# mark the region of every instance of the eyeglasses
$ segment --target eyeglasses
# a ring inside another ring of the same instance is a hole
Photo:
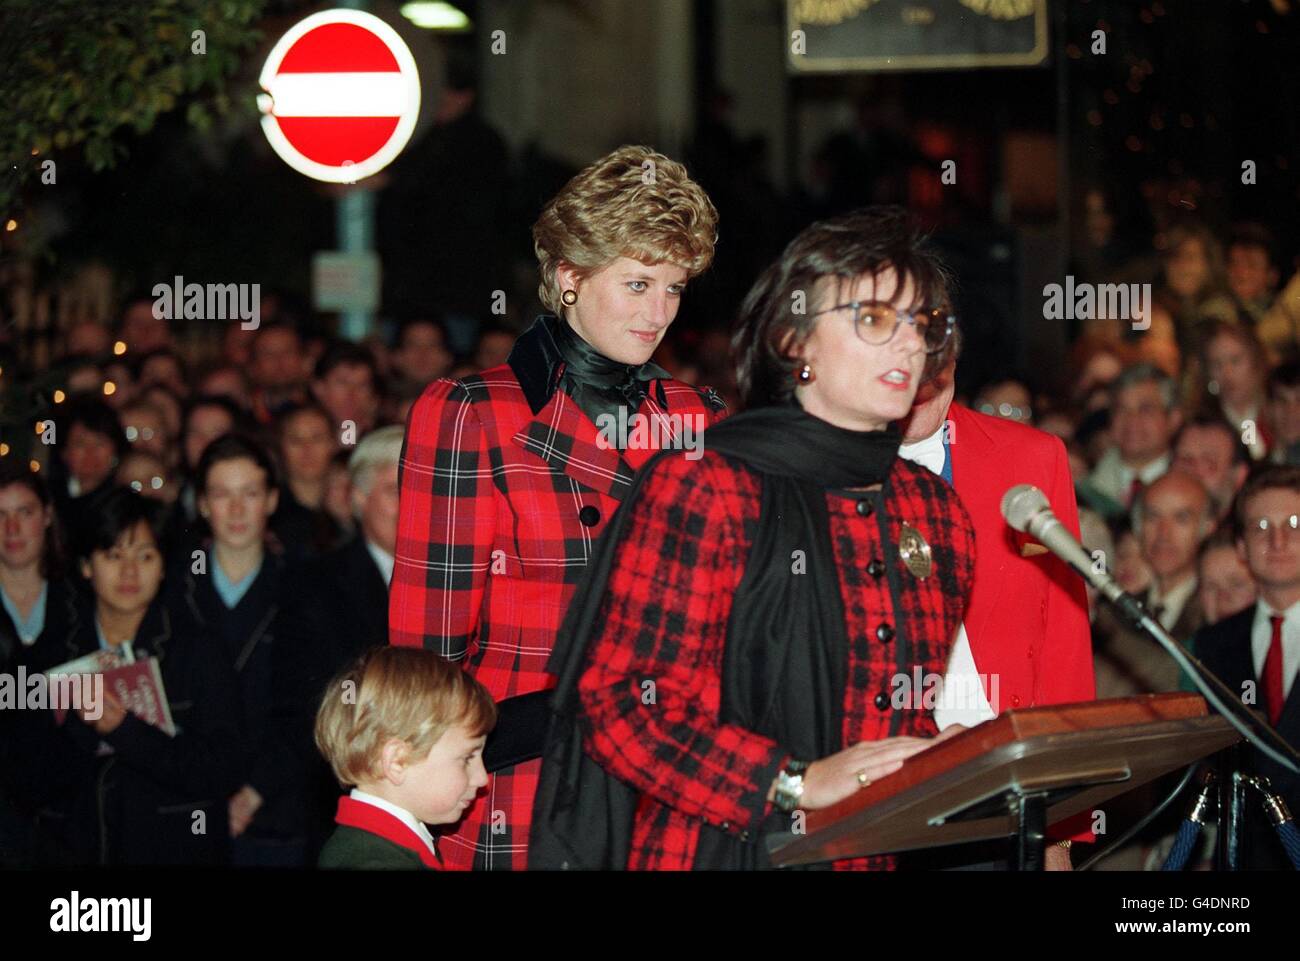
[[[1275,521],[1262,517],[1248,521],[1244,529],[1244,537],[1262,541],[1267,539],[1272,530],[1276,529],[1280,530],[1289,537],[1300,533],[1300,515],[1293,514],[1288,517],[1279,521]]]
[[[810,318],[835,311],[849,309],[854,311],[855,330],[859,338],[870,345],[881,346],[891,341],[905,317],[923,341],[927,354],[935,354],[942,350],[951,337],[956,325],[956,318],[939,308],[922,309],[907,315],[892,305],[883,303],[854,301],[829,307],[811,314]]]

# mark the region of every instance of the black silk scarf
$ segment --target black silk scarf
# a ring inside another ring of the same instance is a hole
[[[901,439],[896,425],[874,433],[839,429],[794,407],[769,407],[737,415],[707,430],[705,446],[756,471],[763,482],[758,526],[729,620],[723,662],[720,722],[737,724],[776,741],[786,753],[810,761],[841,750],[848,644],[826,509],[826,489],[886,485]],[[597,632],[615,550],[628,531],[631,507],[664,451],[643,467],[597,547],[584,579],[567,612],[548,669],[558,675],[529,844],[529,868],[607,870],[627,867],[637,790],[605,772],[581,747],[584,723],[577,688],[591,639]],[[776,811],[748,841],[705,823],[701,830],[694,866],[698,869],[753,869],[770,867],[764,836],[791,828],[789,817]],[[806,573],[793,573],[794,551],[804,552]]]
[[[594,424],[602,425],[601,417],[609,417],[617,424],[621,407],[627,407],[629,416],[638,410],[646,394],[647,384],[652,381],[670,379],[668,372],[651,362],[638,365],[628,365],[609,359],[584,340],[561,318],[554,318],[547,325],[565,366],[560,381],[561,387]]]

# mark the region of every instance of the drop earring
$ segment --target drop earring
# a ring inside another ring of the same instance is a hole
[[[807,384],[812,382],[816,378],[810,365],[806,363],[796,371],[796,378],[800,384]]]

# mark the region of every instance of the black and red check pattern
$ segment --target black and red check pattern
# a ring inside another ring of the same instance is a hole
[[[625,494],[636,469],[653,455],[654,449],[602,449],[597,428],[563,391],[557,389],[536,409],[511,366],[505,365],[459,381],[440,380],[430,385],[411,411],[400,468],[400,517],[389,609],[390,644],[427,647],[460,661],[498,700],[551,688],[555,679],[545,671],[557,630],[597,539]],[[541,761],[531,761],[491,776],[487,791],[439,844],[448,868],[525,868],[528,831]],[[725,415],[714,392],[673,381],[651,382],[639,412],[644,416],[680,415],[712,423]]]
[[[631,869],[691,869],[701,820],[735,833],[755,829],[771,810],[765,799],[774,773],[787,752],[777,743],[738,726],[719,724],[723,651],[732,601],[741,580],[758,518],[761,491],[757,474],[707,450],[701,462],[667,457],[645,483],[612,568],[599,636],[593,639],[579,687],[586,724],[585,749],[605,768],[640,791],[629,863]],[[849,649],[843,734],[844,745],[896,735],[932,736],[938,731],[924,702],[899,710],[877,695],[892,695],[898,674],[943,674],[973,577],[974,531],[961,501],[942,479],[900,458],[895,462],[881,496],[887,518],[888,542],[882,542],[878,517],[857,507],[863,496],[827,492],[834,560],[844,605]],[[932,548],[933,571],[922,580],[903,567],[896,548],[904,521],[919,531]],[[836,869],[887,869],[894,865],[889,857],[836,861]],[[894,607],[885,564],[898,569],[901,609]]]

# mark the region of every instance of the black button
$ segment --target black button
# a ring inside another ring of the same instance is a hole
[[[876,635],[878,640],[886,643],[893,639],[895,632],[893,628],[888,623],[884,623],[877,628]]]
[[[599,509],[591,505],[587,505],[582,508],[579,513],[579,520],[582,525],[589,527],[593,527],[599,523],[601,515]]]
[[[886,570],[884,562],[879,559],[873,559],[869,564],[866,571],[873,577],[878,579],[884,575]]]
[[[876,695],[873,703],[878,710],[885,710],[889,704],[889,698],[887,694],[882,692]]]
[[[865,517],[870,516],[874,509],[872,501],[868,499],[860,499],[856,505],[856,510],[858,514]]]

